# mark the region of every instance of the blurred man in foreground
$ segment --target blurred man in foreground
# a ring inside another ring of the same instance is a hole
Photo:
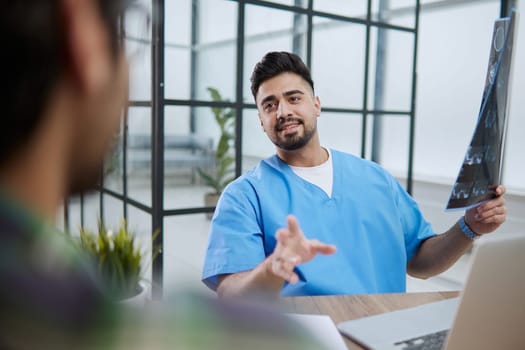
[[[216,305],[209,301],[196,302],[191,298],[172,312],[159,313],[125,311],[106,294],[96,272],[67,236],[55,230],[53,226],[57,211],[66,196],[92,188],[97,182],[104,156],[119,128],[122,111],[127,101],[128,66],[118,34],[118,20],[130,4],[123,0],[19,0],[3,2],[0,14],[0,36],[4,66],[1,92],[2,122],[0,142],[0,311],[0,349],[45,349],[170,348],[193,349],[258,347],[260,341],[300,348],[314,346],[292,329],[273,321],[283,319],[271,313],[254,322],[252,313],[232,307]]]

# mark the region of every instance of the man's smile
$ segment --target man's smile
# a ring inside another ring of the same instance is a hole
[[[304,124],[303,123],[300,119],[294,118],[289,118],[284,122],[276,126],[276,131],[280,132],[284,132],[286,134],[296,132],[300,125]]]

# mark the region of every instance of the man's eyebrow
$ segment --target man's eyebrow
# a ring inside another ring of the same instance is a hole
[[[270,95],[268,96],[267,96],[263,99],[261,100],[260,104],[262,105],[267,102],[273,100],[277,99],[275,95]]]
[[[293,90],[287,91],[283,93],[283,96],[287,97],[295,94],[299,94],[304,95],[304,92],[300,90],[297,89]],[[274,95],[270,95],[261,100],[260,104],[262,105],[267,102],[276,99],[276,96]]]
[[[298,89],[294,90],[286,91],[283,95],[287,97],[295,94],[300,94],[304,95],[304,92],[300,90],[296,90]]]

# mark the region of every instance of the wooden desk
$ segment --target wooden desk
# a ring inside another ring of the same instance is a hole
[[[429,293],[411,293],[393,294],[359,295],[325,296],[305,297],[292,297],[283,299],[284,307],[290,312],[306,314],[322,314],[330,316],[335,324],[344,321],[372,315],[411,307],[427,303],[446,299],[458,296],[458,292],[431,292]],[[343,337],[349,349],[364,349],[347,338]]]

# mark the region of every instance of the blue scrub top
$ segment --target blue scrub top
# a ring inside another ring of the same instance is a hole
[[[240,272],[253,269],[272,253],[276,245],[275,234],[278,229],[286,226],[286,216],[292,214],[296,216],[307,239],[317,239],[337,246],[337,253],[328,256],[318,255],[312,261],[300,265],[295,269],[301,280],[295,284],[285,283],[281,292],[282,296],[404,292],[406,288],[406,266],[417,250],[421,242],[435,234],[430,225],[423,217],[416,203],[392,176],[376,164],[348,154],[331,150],[333,165],[333,189],[331,198],[320,188],[296,175],[290,167],[275,155],[260,162],[257,167],[240,177],[226,188],[218,203],[212,222],[203,272],[203,282],[212,289],[217,289],[217,275]]]

